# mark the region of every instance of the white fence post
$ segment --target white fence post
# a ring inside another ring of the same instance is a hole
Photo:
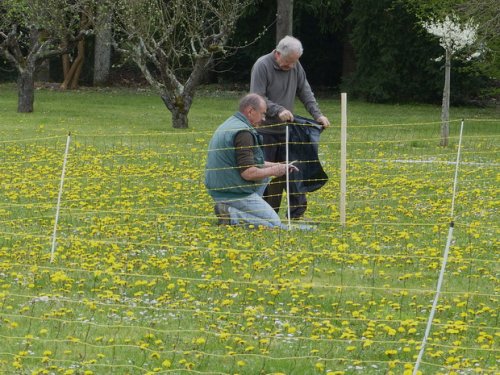
[[[60,185],[56,209],[56,213],[53,231],[52,240],[51,254],[50,261],[52,263],[54,259],[54,256],[56,245],[57,229],[60,210],[61,199],[63,190],[64,180],[66,168],[67,158],[68,155],[71,136],[71,133],[68,133],[65,152],[64,157]]]
[[[288,228],[290,231],[291,227],[291,219],[290,214],[291,210],[290,205],[290,187],[289,174],[289,170],[287,167],[286,176],[286,186],[287,208]],[[286,153],[286,161],[285,161],[288,166],[289,162],[289,128],[290,127],[286,126],[286,143],[285,147]]]
[[[347,154],[347,93],[341,93],[341,143],[340,172],[340,204],[339,208],[340,214],[340,224],[345,227],[346,221],[346,170],[347,160],[346,162]]]
[[[432,307],[430,312],[421,346],[413,371],[412,375],[417,375],[424,354],[427,341],[429,336],[440,295],[445,273],[449,255],[449,251],[453,237],[454,223],[454,214],[455,200],[458,183],[458,174],[460,159],[464,122],[462,119],[460,130],[459,142],[456,161],[454,178],[452,196],[452,202],[450,216],[450,222],[447,240],[442,260],[442,263],[436,288],[436,292],[434,297]]]

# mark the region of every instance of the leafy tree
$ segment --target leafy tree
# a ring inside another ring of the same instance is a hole
[[[244,48],[239,48],[222,60],[218,61],[214,67],[215,72],[219,82],[226,83],[249,84],[250,78],[250,71],[253,64],[258,57],[271,51],[276,45],[276,33],[274,29],[277,21],[276,16],[277,11],[276,6],[276,1],[265,1],[259,0],[254,2],[253,6],[247,7],[240,18],[236,22],[235,32],[230,39],[229,43],[233,46],[244,46]]]
[[[345,11],[350,9],[351,0],[296,0],[295,4],[295,8],[300,16],[312,18],[314,22],[318,24],[319,30],[323,35],[332,32],[339,32],[345,24]],[[297,23],[302,23],[300,18],[296,19]]]
[[[478,33],[479,41],[497,41],[500,36],[500,7],[497,0],[477,0],[473,1],[462,1],[454,7],[458,14],[462,15],[465,19],[472,18],[478,23]]]
[[[88,4],[89,0],[76,0],[72,1],[62,0],[1,0],[0,5],[0,55],[18,71],[18,112],[32,112],[34,101],[34,77],[36,69],[44,60],[64,53],[87,34],[87,30],[81,30],[80,17],[84,11],[89,9]],[[64,39],[67,43],[63,44]]]
[[[354,69],[354,60],[349,52],[352,50],[349,39],[350,25],[346,18],[350,11],[350,0],[295,0],[295,34],[303,43],[305,52],[300,61],[305,67],[309,80],[316,88],[320,87],[327,88],[336,87],[340,84],[342,76],[350,74]]]
[[[293,35],[301,40],[304,46],[305,52],[300,61],[306,68],[309,82],[317,86],[336,86],[340,81],[343,58],[343,43],[348,40],[343,30],[346,15],[349,10],[349,0],[293,0],[293,7]],[[245,45],[245,48],[240,49],[216,66],[217,76],[222,82],[236,82],[244,84],[248,84],[250,77],[250,70],[257,57],[270,52],[276,47],[277,34],[283,35],[283,32],[279,33],[279,11],[277,1],[259,1],[255,6],[249,7],[245,13],[238,21],[235,33],[231,41],[231,45]],[[282,1],[286,3],[292,4],[292,1]]]
[[[499,81],[500,79],[500,65],[498,62],[500,58],[500,7],[497,0],[478,0],[474,1],[465,1],[453,7],[459,15],[464,19],[473,19],[477,24],[477,34],[478,44],[484,46],[482,59],[478,62],[482,70],[490,77]]]
[[[457,86],[462,85],[467,85],[467,82],[472,80],[476,83],[466,88],[470,91],[477,87],[484,91],[494,85],[494,80],[500,80],[500,65],[498,62],[500,47],[500,8],[497,0],[477,0],[473,1],[465,0],[398,0],[400,4],[406,7],[409,13],[415,14],[419,20],[425,22],[431,20],[444,20],[446,16],[453,14],[463,20],[473,20],[477,27],[476,33],[477,45],[481,50],[481,58],[472,60],[467,64],[460,60],[456,66],[464,65],[464,68],[455,69],[455,73],[463,72],[467,71],[468,74],[463,74],[460,79],[455,80],[454,92],[457,92]]]
[[[140,0],[119,0],[116,15],[116,25],[122,36],[118,41],[121,50],[136,63],[149,83],[159,92],[166,106],[172,114],[173,128],[188,128],[188,113],[191,107],[195,92],[216,57],[226,54],[228,39],[234,31],[236,21],[252,0]]]
[[[440,21],[434,21],[424,22],[423,26],[429,33],[439,38],[439,43],[445,51],[445,82],[443,91],[442,110],[441,141],[440,146],[448,146],[449,128],[450,85],[451,60],[456,53],[470,46],[475,43],[477,26],[470,21],[463,23],[456,17],[452,17],[446,16],[444,20]]]
[[[351,41],[355,51],[357,66],[352,78],[345,82],[346,89],[354,96],[361,97],[369,101],[379,102],[400,101],[437,101],[439,97],[439,87],[436,83],[440,77],[438,68],[428,62],[439,54],[439,47],[432,44],[431,38],[423,29],[419,22],[419,18],[396,0],[352,0],[352,11],[349,18],[353,26]]]
[[[449,124],[449,110],[450,102],[452,59],[475,68],[478,76],[488,74],[498,80],[499,65],[495,63],[498,53],[497,48],[499,44],[500,20],[500,12],[497,1],[487,0],[468,1],[462,0],[401,0],[409,10],[422,20],[423,27],[431,34],[439,38],[439,43],[444,50],[444,68],[445,76],[442,100],[441,146],[448,146]],[[470,46],[480,47],[478,51],[471,55]],[[480,57],[479,64],[472,57]],[[456,82],[465,81],[456,78]],[[488,44],[494,47],[488,49]]]

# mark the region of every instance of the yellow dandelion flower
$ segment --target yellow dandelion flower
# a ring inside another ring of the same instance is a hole
[[[201,337],[194,339],[194,343],[197,345],[202,345],[206,343],[206,339],[204,337]]]
[[[317,370],[321,372],[323,372],[325,369],[325,364],[322,362],[317,362],[315,365],[316,370]]]

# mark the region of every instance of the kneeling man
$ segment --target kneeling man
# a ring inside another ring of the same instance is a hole
[[[285,175],[288,167],[290,172],[298,170],[294,166],[281,163],[264,162],[264,156],[261,137],[255,129],[264,119],[267,108],[265,99],[257,94],[248,94],[241,99],[239,106],[239,111],[229,118],[217,128],[209,144],[207,162],[205,170],[205,185],[209,193],[216,203],[214,209],[219,224],[235,225],[241,222],[258,226],[286,228],[275,211],[262,197],[264,191],[271,177],[279,177]]]

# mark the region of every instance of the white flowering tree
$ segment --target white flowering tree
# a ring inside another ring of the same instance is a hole
[[[444,20],[424,22],[423,25],[427,32],[438,37],[440,45],[445,49],[445,80],[443,92],[441,122],[441,137],[440,146],[448,146],[449,130],[449,116],[450,94],[450,83],[451,61],[454,55],[458,52],[474,44],[477,36],[477,25],[473,23],[472,19],[465,22],[461,23],[457,16],[446,16]]]

